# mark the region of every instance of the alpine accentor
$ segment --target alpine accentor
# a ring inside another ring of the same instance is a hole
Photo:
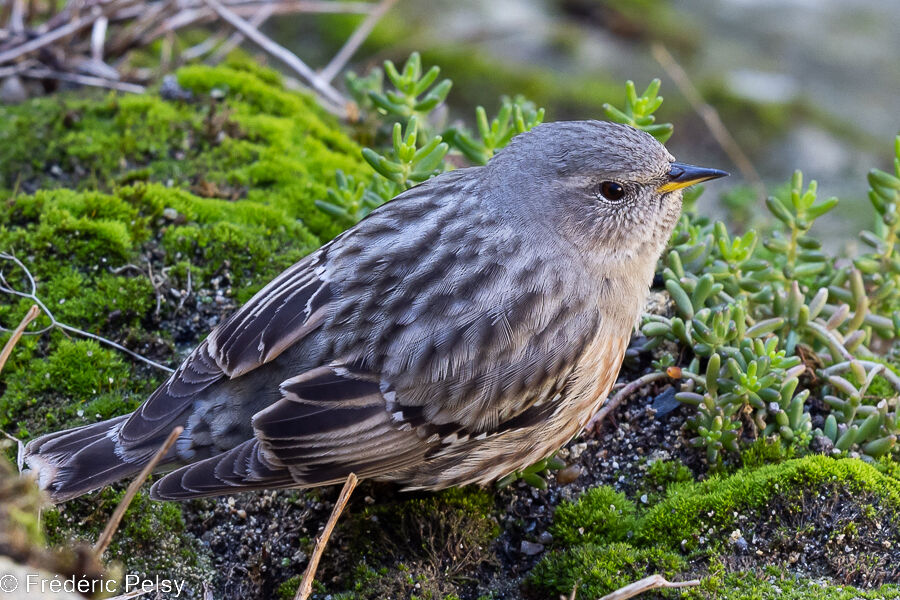
[[[579,432],[603,402],[614,383],[660,256],[680,213],[682,187],[727,174],[675,162],[665,148],[646,133],[604,121],[546,123],[516,137],[484,167],[458,169],[408,190],[277,277],[209,335],[164,384],[132,414],[38,438],[27,445],[25,459],[55,501],[66,500],[138,472],[176,425],[185,430],[162,463],[170,472],[152,486],[153,498],[182,499],[262,488],[318,486],[343,481],[349,474],[402,484],[406,489],[432,489],[490,481],[543,459]]]

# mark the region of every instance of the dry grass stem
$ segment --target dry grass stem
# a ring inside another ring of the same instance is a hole
[[[680,582],[670,582],[660,575],[656,575],[650,576],[628,585],[602,597],[600,600],[626,600],[651,590],[666,588],[677,588],[698,586],[702,582],[698,579]]]
[[[0,252],[0,259],[12,261],[22,270],[29,283],[29,292],[24,292],[17,290],[10,285],[6,279],[4,273],[0,270],[0,292],[30,299],[38,305],[51,322],[48,326],[36,331],[23,333],[26,335],[40,335],[54,328],[58,328],[69,333],[95,340],[125,353],[142,362],[168,373],[174,372],[174,370],[132,351],[113,341],[98,335],[59,322],[43,302],[36,296],[36,283],[29,269],[16,257],[4,252]],[[11,331],[1,326],[0,326],[0,331]]]
[[[743,176],[754,188],[763,199],[766,194],[765,185],[752,163],[740,147],[723,122],[715,108],[705,102],[685,71],[663,45],[657,42],[652,44],[651,49],[653,56],[673,81],[704,122],[716,141],[737,167]]]
[[[40,314],[40,308],[36,305],[32,305],[20,323],[13,331],[0,353],[0,372],[2,372],[4,366],[12,352],[13,349],[29,324]]]
[[[109,545],[128,507],[140,488],[153,471],[158,463],[171,448],[184,429],[180,426],[174,428],[160,448],[139,474],[129,485],[124,496],[110,518],[104,530],[98,539],[93,549],[95,556],[99,560]]]
[[[623,387],[611,398],[606,401],[602,407],[591,419],[585,427],[585,431],[595,431],[610,413],[617,409],[620,404],[628,397],[638,389],[651,383],[669,378],[668,373],[659,371],[647,374],[629,383]]]
[[[226,58],[228,54],[240,45],[246,39],[244,35],[237,30],[220,46],[216,50],[210,57],[210,62],[214,64],[218,64]],[[257,28],[261,27],[275,12],[274,6],[270,5],[266,5],[251,18],[250,24]]]
[[[310,558],[308,565],[295,596],[295,600],[307,600],[311,593],[316,570],[326,545],[337,522],[358,482],[356,474],[350,473],[321,535],[317,537],[313,552]]]
[[[397,0],[382,0],[378,5],[366,18],[347,40],[344,45],[326,66],[320,72],[319,76],[325,83],[330,83],[352,57],[352,56],[369,35],[381,18],[390,10]]]
[[[140,85],[112,80],[100,77],[83,75],[75,73],[36,67],[34,67],[21,72],[21,76],[26,77],[40,79],[53,79],[82,85],[92,87],[97,87],[132,93],[144,93],[145,87]]]
[[[254,43],[289,67],[320,95],[323,107],[330,112],[339,116],[344,116],[345,112],[346,99],[334,88],[328,83],[324,81],[308,66],[294,54],[261,32],[234,12],[217,0],[204,0],[218,15]]]

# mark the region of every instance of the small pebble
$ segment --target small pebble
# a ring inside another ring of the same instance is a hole
[[[570,465],[557,472],[556,476],[557,482],[561,485],[567,485],[577,480],[581,473],[581,469],[579,465]]]
[[[570,455],[572,459],[578,459],[581,455],[587,448],[587,443],[579,443],[573,444],[570,448]]]
[[[525,540],[522,540],[520,547],[520,552],[526,555],[531,556],[538,554],[544,551],[544,545],[540,543],[536,543]]]
[[[649,502],[648,496],[647,494],[643,494],[640,498],[641,503],[646,504],[650,503]]]
[[[3,79],[0,83],[0,102],[7,104],[15,104],[23,102],[28,99],[28,93],[21,78],[15,75]]]
[[[193,99],[193,94],[191,91],[181,87],[177,79],[174,75],[166,75],[164,78],[159,91],[160,95],[164,100],[177,101],[187,101]]]
[[[546,545],[552,542],[553,538],[552,534],[547,531],[543,531],[538,537],[538,541],[542,544]],[[889,547],[890,542],[885,542]]]

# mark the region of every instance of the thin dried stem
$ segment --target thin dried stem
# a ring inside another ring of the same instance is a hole
[[[651,590],[666,588],[678,588],[699,586],[701,582],[697,579],[680,582],[670,582],[660,575],[656,574],[642,579],[617,590],[600,598],[600,600],[626,600]]]
[[[21,337],[27,327],[40,313],[40,308],[36,305],[32,305],[20,323],[13,331],[0,353],[0,371],[1,373],[13,349]]]
[[[24,455],[25,443],[18,438],[10,434],[3,430],[0,430],[0,433],[8,440],[16,444],[17,450],[17,454],[16,465],[18,473],[22,473],[24,469]]]
[[[97,87],[132,93],[143,93],[146,88],[140,85],[112,80],[104,78],[48,69],[39,67],[33,67],[22,72],[20,76],[41,79],[54,79],[74,83],[91,87]]]
[[[13,65],[5,67],[0,67],[0,79],[18,74],[38,64],[36,60],[27,59],[19,62]]]
[[[213,54],[210,58],[211,64],[216,64],[224,60],[227,55],[241,44],[245,40],[245,36],[239,32],[234,32]],[[274,5],[266,5],[252,17],[250,24],[258,29],[261,26],[274,14],[275,10]]]
[[[766,193],[765,185],[752,163],[726,127],[715,108],[705,102],[685,71],[662,44],[656,42],[651,45],[651,51],[654,57],[673,81],[704,122],[716,141],[738,168],[743,176],[756,190],[761,197],[765,197]]]
[[[321,535],[317,537],[314,549],[300,585],[295,596],[295,600],[307,600],[312,591],[312,587],[316,571],[323,552],[337,521],[344,509],[358,481],[356,474],[350,473]]]
[[[91,53],[92,59],[99,62],[103,62],[103,51],[105,43],[106,34],[109,22],[108,16],[103,16],[96,21],[94,23],[91,34]]]
[[[36,296],[36,283],[29,269],[17,257],[0,251],[0,259],[12,261],[22,270],[29,283],[30,292],[22,292],[13,288],[6,280],[1,270],[0,273],[0,292],[30,299],[38,305],[42,311],[51,321],[50,325],[37,331],[22,333],[26,335],[40,335],[54,328],[58,328],[62,330],[82,337],[86,337],[112,347],[129,355],[138,360],[168,373],[174,372],[174,370],[130,350],[111,340],[65,324],[58,321],[53,314],[41,300]],[[0,331],[9,331],[9,330],[0,326]]]
[[[219,16],[243,34],[251,41],[292,69],[316,91],[324,101],[322,106],[337,116],[345,116],[346,99],[328,83],[324,81],[308,66],[294,54],[261,32],[217,0],[204,0]]]
[[[9,30],[14,35],[19,35],[25,32],[24,16],[26,11],[25,0],[13,0],[11,12],[9,20]]]
[[[103,16],[105,13],[96,6],[87,16],[74,19],[65,25],[51,31],[34,39],[3,52],[0,52],[0,64],[11,62],[17,58],[26,54],[36,51],[53,43],[58,40],[71,35],[91,25],[97,20]]]
[[[615,396],[605,402],[601,409],[594,415],[585,427],[585,431],[595,431],[608,415],[619,407],[619,405],[633,393],[640,388],[651,383],[664,380],[669,378],[668,372],[654,372],[645,375],[629,383],[617,392]]]
[[[139,474],[129,485],[124,496],[114,511],[101,535],[98,539],[93,549],[94,555],[99,560],[109,545],[123,517],[134,497],[160,461],[171,448],[185,428],[179,426],[174,428],[156,453]]]
[[[329,84],[350,59],[359,47],[367,38],[378,22],[393,6],[397,0],[382,0],[378,5],[363,21],[328,64],[320,73],[321,80]]]

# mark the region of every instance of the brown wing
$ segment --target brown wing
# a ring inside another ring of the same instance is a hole
[[[255,415],[252,421],[258,436],[228,452],[181,468],[167,475],[153,486],[153,496],[160,499],[181,499],[239,491],[244,489],[323,485],[343,481],[351,471],[363,478],[395,469],[402,469],[421,461],[428,447],[413,430],[411,424],[400,421],[387,410],[388,402],[372,375],[342,363],[317,368],[285,381],[281,387],[283,399]]]
[[[197,398],[213,389],[215,385],[241,376],[277,358],[283,351],[316,327],[330,298],[330,286],[316,274],[326,252],[324,247],[303,259],[285,271],[261,290],[240,309],[215,329],[178,368],[175,373],[138,408],[119,431],[119,439],[124,453],[134,460],[155,451],[161,440],[177,425],[183,425]]]

